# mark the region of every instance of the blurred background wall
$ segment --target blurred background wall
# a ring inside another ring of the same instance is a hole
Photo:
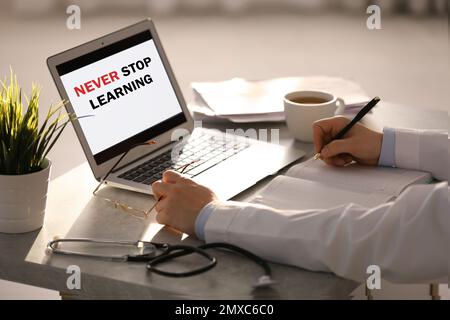
[[[280,0],[276,1],[272,0],[130,0],[126,1],[116,0],[83,0],[75,1],[41,0],[37,1],[29,0],[7,0],[2,2],[2,7],[7,8],[18,14],[34,14],[47,13],[61,6],[75,3],[81,5],[86,12],[96,12],[106,10],[145,11],[150,14],[169,15],[184,12],[196,13],[203,12],[226,12],[230,14],[244,14],[248,12],[273,10],[284,11],[288,10],[307,11],[341,10],[352,12],[364,11],[369,4],[379,4],[383,9],[384,13],[407,13],[417,15],[438,15],[443,16],[447,14],[448,0],[442,0]]]

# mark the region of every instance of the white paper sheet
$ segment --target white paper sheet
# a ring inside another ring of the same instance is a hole
[[[329,92],[345,100],[346,105],[360,104],[371,100],[357,83],[340,78],[321,76],[314,76],[312,77],[295,77],[279,78],[261,81],[250,81],[240,78],[235,78],[230,80],[219,82],[195,82],[191,84],[196,98],[196,103],[204,105],[211,109],[216,116],[225,116],[229,117],[234,116],[258,115],[284,112],[284,108],[283,97],[290,92],[300,90],[316,90]]]

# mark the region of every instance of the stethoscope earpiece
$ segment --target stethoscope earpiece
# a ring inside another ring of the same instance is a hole
[[[61,237],[60,235],[54,235],[51,241],[48,243],[45,251],[46,255],[49,255],[55,252],[55,250],[59,249],[59,244]]]

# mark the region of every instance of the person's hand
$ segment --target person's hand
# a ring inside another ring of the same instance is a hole
[[[344,166],[353,161],[366,165],[377,165],[380,156],[383,134],[369,129],[361,124],[357,123],[342,139],[331,141],[336,134],[350,122],[346,117],[336,117],[328,118],[316,121],[313,125],[313,136],[315,152],[321,154],[321,159],[330,165],[340,166]]]
[[[208,188],[198,184],[174,171],[165,171],[161,181],[157,181],[152,184],[152,188],[156,199],[162,198],[155,207],[157,212],[156,219],[157,223],[168,225],[187,234],[195,235],[195,221],[202,208],[209,203],[217,199],[216,195]]]

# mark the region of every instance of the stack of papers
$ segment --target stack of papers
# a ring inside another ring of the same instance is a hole
[[[360,86],[354,82],[340,78],[319,76],[311,77],[291,77],[279,78],[261,81],[251,81],[240,78],[219,82],[195,82],[191,84],[194,94],[194,100],[189,106],[198,120],[228,120],[234,122],[243,122],[284,121],[284,106],[283,99],[286,94],[293,91],[304,90],[326,91],[342,98],[346,104],[346,113],[357,113],[370,99]]]

